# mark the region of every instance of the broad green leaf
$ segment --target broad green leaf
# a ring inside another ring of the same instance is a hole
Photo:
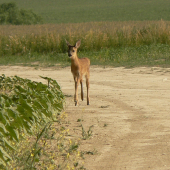
[[[23,126],[24,126],[26,131],[28,132],[26,133],[31,133],[31,124],[29,122],[25,121],[23,121]]]
[[[20,93],[22,92],[26,93],[24,92],[27,92],[27,90],[23,88],[19,85],[16,85],[15,87],[15,91],[17,89]]]
[[[16,110],[22,115],[26,114],[25,113],[25,110],[24,109],[21,105],[17,105],[17,109]]]
[[[19,142],[19,135],[17,131],[18,130],[13,129],[13,127],[12,127],[8,125],[7,124],[6,129],[9,133],[9,135],[13,138],[18,142]]]
[[[7,108],[9,109],[6,109],[6,111],[11,118],[15,119],[16,117],[16,112],[15,112],[11,109]]]
[[[7,124],[7,120],[6,119],[4,116],[4,115],[0,110],[0,122],[4,124],[4,125]]]
[[[47,105],[48,102],[46,98],[44,97],[43,99],[42,97],[40,101],[39,101],[42,106],[46,109],[48,110],[48,103]]]
[[[7,133],[6,127],[5,127],[3,123],[0,122],[0,131],[3,133]]]
[[[28,104],[27,103],[24,99],[19,100],[20,102],[20,103],[24,109],[28,111],[29,114],[30,112],[30,116],[31,115],[33,111],[32,107]]]
[[[30,119],[32,116],[32,114],[28,114],[30,113],[26,111],[23,107],[24,106],[18,105],[17,104],[17,109],[16,110],[21,114],[19,115],[23,118],[21,119],[24,119],[30,123],[31,123],[31,119]]]

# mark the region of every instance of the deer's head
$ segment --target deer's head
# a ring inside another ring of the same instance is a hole
[[[77,50],[80,46],[81,44],[81,40],[79,40],[79,42],[78,40],[74,46],[73,46],[67,41],[66,41],[68,48],[68,56],[73,59],[76,57],[77,57]]]

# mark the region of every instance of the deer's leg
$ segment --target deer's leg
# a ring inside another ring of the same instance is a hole
[[[75,83],[75,94],[74,98],[75,102],[75,106],[79,105],[78,104],[78,86],[80,82],[80,79],[76,77],[75,79],[74,77]]]
[[[82,77],[80,81],[81,87],[81,96],[82,102],[84,100],[83,91],[83,82]]]
[[[88,102],[90,102],[89,95],[89,75],[86,75],[86,81],[87,93],[87,105],[91,104]]]

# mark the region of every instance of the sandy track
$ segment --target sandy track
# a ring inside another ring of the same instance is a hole
[[[86,106],[86,101],[81,101],[79,106],[75,108],[73,99],[74,89],[73,79],[70,71],[70,67],[64,68],[50,68],[36,69],[28,67],[8,66],[0,66],[1,74],[8,76],[16,75],[36,81],[41,81],[46,82],[39,77],[39,75],[53,78],[60,84],[64,93],[68,96],[66,99],[66,111],[71,122],[69,126],[75,129],[75,135],[81,135],[80,131],[76,130],[81,123],[76,121],[81,118],[83,126],[87,130],[93,124],[93,137],[89,140],[84,140],[82,143],[81,149],[85,151],[90,151],[97,154],[91,155],[87,155],[85,161],[85,167],[89,170],[122,170],[126,169],[131,170],[145,170],[149,169],[158,170],[166,170],[170,169],[170,85],[170,69],[158,68],[134,68],[130,69],[118,68],[111,68],[91,67],[90,90],[90,106]],[[86,100],[86,90],[84,85],[85,99]]]

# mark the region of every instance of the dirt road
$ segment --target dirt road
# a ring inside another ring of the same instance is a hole
[[[89,170],[146,170],[150,169],[157,170],[170,170],[170,69],[160,68],[134,68],[130,69],[120,68],[111,68],[91,67],[90,90],[90,106],[86,106],[86,101],[80,101],[80,105],[75,108],[73,99],[74,91],[74,85],[72,75],[70,71],[70,67],[64,68],[50,68],[36,69],[28,67],[8,66],[0,66],[0,73],[7,76],[16,75],[36,81],[44,81],[39,76],[47,76],[57,80],[66,96],[66,111],[72,126],[75,130],[75,135],[79,135],[80,131],[76,130],[80,123],[76,120],[80,120],[86,132],[92,124],[93,137],[89,140],[83,140],[81,148],[85,151],[89,151],[89,153],[94,153],[94,155],[87,155],[85,161],[85,167]],[[85,100],[86,98],[86,90],[84,85]]]

